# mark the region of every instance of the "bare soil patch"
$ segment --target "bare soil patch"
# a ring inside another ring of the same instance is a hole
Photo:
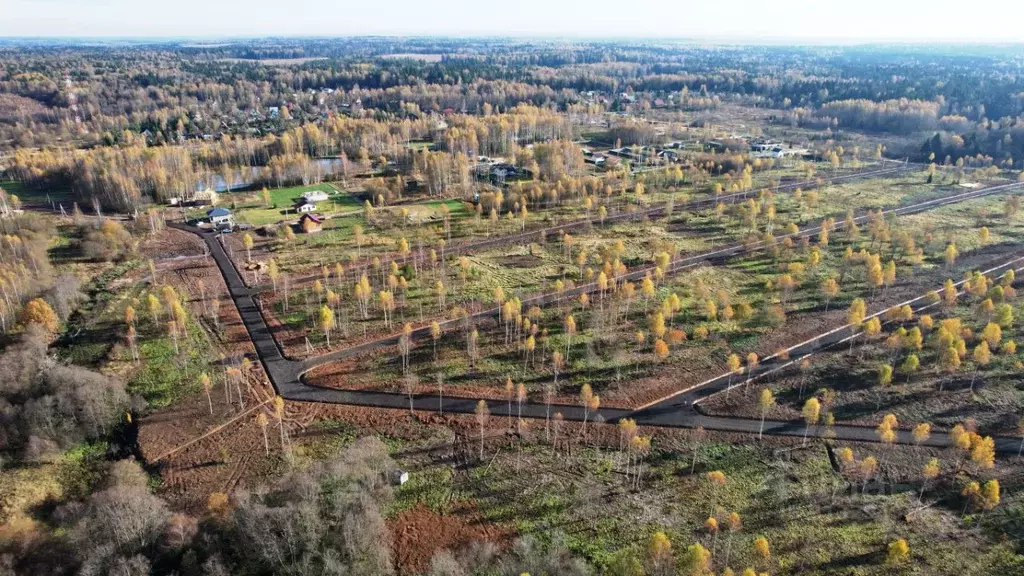
[[[425,572],[429,567],[430,559],[435,553],[445,549],[456,550],[467,546],[474,542],[493,542],[500,545],[509,543],[513,532],[498,525],[484,522],[476,512],[473,506],[467,503],[459,503],[450,514],[441,515],[429,509],[423,503],[401,513],[389,522],[395,553],[395,562],[400,574],[417,574]]]
[[[205,246],[202,239],[198,236],[192,233],[172,228],[164,228],[141,244],[140,251],[145,257],[155,260],[201,256],[206,253]]]
[[[228,293],[219,270],[210,258],[180,258],[174,256],[187,255],[198,247],[186,240],[196,237],[192,234],[157,236],[157,246],[163,245],[167,257],[157,265],[157,283],[170,283],[187,302],[193,317],[199,320],[219,353],[223,355],[225,367],[247,355],[252,361],[249,379],[254,387],[246,393],[245,406],[249,408],[272,397],[274,393],[259,362],[255,361],[255,350]],[[159,492],[176,507],[194,513],[201,512],[210,493],[230,490],[239,485],[250,485],[250,479],[263,477],[277,465],[278,460],[263,458],[263,437],[253,418],[241,421],[204,439],[158,464],[162,482]],[[138,420],[138,446],[144,460],[150,461],[204,434],[236,416],[239,410],[236,394],[232,394],[235,404],[228,404],[224,384],[224,373],[218,370],[209,374],[214,384],[211,394],[213,414],[206,394],[194,394],[172,405],[146,415]],[[214,299],[221,301],[217,322],[210,319]],[[178,254],[170,250],[177,246]],[[252,458],[257,452],[262,458]]]

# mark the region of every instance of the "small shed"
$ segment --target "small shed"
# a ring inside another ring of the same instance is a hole
[[[314,214],[304,214],[299,221],[299,225],[302,231],[307,234],[321,231],[323,226],[323,219],[321,216]]]

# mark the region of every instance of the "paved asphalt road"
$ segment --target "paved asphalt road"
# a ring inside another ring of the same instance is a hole
[[[222,274],[260,360],[278,394],[288,400],[402,409],[412,408],[422,411],[435,411],[440,408],[449,413],[474,413],[476,399],[444,397],[443,402],[434,395],[417,395],[412,398],[399,394],[363,391],[348,391],[311,386],[303,382],[302,375],[314,367],[336,359],[360,354],[395,342],[394,337],[370,342],[303,362],[286,358],[274,339],[253,297],[255,292],[246,286],[216,234],[183,224],[170,224],[176,228],[201,235]],[[697,409],[698,402],[724,390],[730,382],[729,374],[725,374],[639,410],[601,409],[599,414],[610,423],[625,417],[634,418],[639,425],[694,428],[700,425],[709,430],[757,434],[762,422],[755,419],[707,416]],[[792,347],[788,363],[772,356],[762,360],[753,377],[760,377],[829,347],[846,341],[857,333],[852,326],[844,326]],[[559,411],[566,420],[581,421],[585,416],[583,408],[575,405],[546,405],[542,403],[527,402],[522,405],[522,417],[542,419]],[[968,192],[892,210],[900,215],[1007,190],[1016,186],[1007,185]],[[764,421],[764,434],[779,436],[822,436],[826,432],[820,425],[807,429],[801,421]],[[853,441],[878,441],[873,428],[838,424],[832,430],[835,438]],[[1017,453],[1021,440],[1011,437],[998,437],[995,444],[1000,453]],[[1009,269],[1024,270],[1024,255],[985,272],[994,276]],[[487,405],[493,416],[508,416],[508,402],[492,399]],[[934,433],[926,446],[948,446],[946,433]],[[743,247],[729,247],[712,252],[723,256],[738,254]],[[906,303],[919,310],[929,307],[922,296]],[[687,262],[686,258],[678,260],[676,266],[691,266],[710,261],[706,252],[697,264]],[[902,443],[913,443],[909,431],[901,431],[897,440]],[[733,387],[743,384],[744,377],[731,379]],[[513,417],[519,408],[512,404]]]

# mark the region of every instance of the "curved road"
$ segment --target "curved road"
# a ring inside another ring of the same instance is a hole
[[[349,391],[311,386],[303,381],[301,376],[312,368],[341,357],[350,356],[395,343],[394,337],[371,342],[303,362],[286,358],[277,344],[254,299],[258,291],[248,288],[227,254],[218,236],[192,226],[174,223],[172,227],[201,235],[223,276],[229,292],[256,350],[257,354],[277,393],[288,400],[400,409],[410,408],[410,400],[406,395],[368,391]],[[637,410],[619,409],[600,409],[600,413],[609,423],[625,417],[634,418],[639,425],[693,428],[699,426],[709,430],[757,434],[762,422],[756,419],[708,416],[698,410],[696,403],[726,389],[731,381],[733,386],[741,385],[746,378],[730,378],[727,373]],[[751,378],[767,375],[824,349],[849,340],[860,332],[856,328],[847,324],[789,348],[790,360],[784,361],[774,355],[763,359]],[[469,414],[475,411],[477,399],[446,397],[442,401],[434,395],[417,395],[412,398],[412,407],[418,410],[434,411],[440,408],[447,412]],[[1016,188],[1019,183],[982,189],[890,210],[886,213],[910,213]],[[583,407],[575,405],[546,405],[541,403],[527,402],[522,405],[522,417],[540,419],[559,411],[566,420],[580,421],[584,419]],[[835,438],[852,441],[879,441],[872,427],[837,425],[831,429]],[[798,421],[764,421],[764,434],[779,436],[804,436],[805,425]],[[722,257],[739,253],[744,248],[733,246],[693,257],[701,261],[688,264],[686,258],[678,260],[673,267],[673,271],[705,262],[714,255]],[[1001,274],[1008,270],[1024,271],[1024,255],[984,271],[988,275]],[[995,439],[997,452],[1017,454],[1020,438],[999,437]],[[491,415],[508,416],[508,402],[492,399],[488,404]],[[924,445],[942,447],[948,445],[948,434],[936,431]],[[922,296],[906,302],[917,312],[932,306]],[[897,441],[908,444],[914,442],[908,430],[900,430]],[[822,436],[826,430],[814,426],[807,433],[811,436]],[[800,234],[814,234],[810,229]]]

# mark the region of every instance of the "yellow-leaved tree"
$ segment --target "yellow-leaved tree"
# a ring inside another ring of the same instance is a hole
[[[675,563],[672,550],[671,542],[668,537],[664,532],[659,531],[654,533],[649,540],[646,553],[646,566],[649,574],[653,576],[670,576],[675,574]]]
[[[330,348],[330,336],[331,332],[335,326],[335,319],[334,312],[327,306],[325,305],[320,307],[318,322],[319,326],[324,332],[328,348]]]
[[[774,407],[776,402],[773,393],[769,388],[766,387],[762,389],[759,401],[759,405],[761,417],[759,432],[759,439],[763,438],[763,431],[765,418],[768,412]]]
[[[59,327],[59,320],[56,314],[48,302],[42,298],[35,298],[26,303],[22,311],[21,318],[22,323],[26,325],[34,324],[39,326],[49,333],[53,333],[57,331]]]

